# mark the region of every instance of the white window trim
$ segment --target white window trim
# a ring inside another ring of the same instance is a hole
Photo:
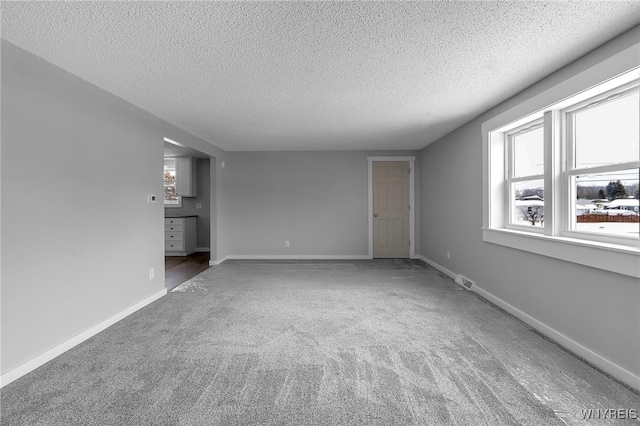
[[[514,177],[515,164],[514,157],[515,152],[514,145],[514,137],[528,131],[544,126],[543,120],[537,120],[531,121],[505,132],[505,138],[502,143],[506,143],[505,149],[509,155],[505,155],[506,161],[506,167],[507,175],[505,179],[505,196],[508,202],[504,203],[505,213],[505,228],[528,232],[543,233],[544,229],[542,226],[536,227],[531,226],[519,225],[513,222],[513,215],[515,211],[515,195],[512,190],[513,183],[535,180],[544,180],[544,174],[540,175],[529,175]]]
[[[560,113],[563,118],[562,122],[564,126],[562,131],[568,141],[565,147],[566,151],[562,153],[566,161],[567,167],[561,177],[561,184],[564,191],[571,191],[563,193],[562,217],[567,218],[568,222],[559,233],[566,237],[581,238],[614,243],[623,239],[630,239],[630,243],[638,239],[621,236],[610,237],[606,235],[597,235],[573,229],[575,224],[575,217],[572,213],[575,207],[575,194],[571,180],[573,176],[590,173],[605,173],[640,168],[640,161],[624,162],[607,165],[577,168],[572,166],[575,162],[575,144],[572,126],[566,125],[572,120],[572,116],[592,105],[606,100],[614,94],[622,94],[639,91],[637,82],[633,84],[629,83],[619,87],[615,90],[609,90],[593,98],[587,99],[562,110]]]
[[[557,123],[561,110],[580,101],[576,96],[587,99],[605,90],[627,83],[632,78],[620,75],[639,69],[637,50],[640,44],[637,43],[578,73],[558,84],[498,114],[482,123],[483,199],[483,241],[621,274],[640,278],[640,246],[624,245],[570,237],[571,233],[562,232],[563,224],[552,218],[561,218],[568,207],[562,205],[562,194],[545,191],[545,211],[544,234],[507,228],[508,219],[505,204],[506,192],[504,186],[505,180],[505,132],[528,122],[543,118],[545,122],[545,141],[554,141],[562,135],[560,126],[547,124]],[[563,157],[559,143],[552,143],[553,149],[545,144],[545,163],[549,162],[551,173],[545,174],[545,188],[555,188],[562,172],[559,166]]]
[[[181,208],[182,206],[182,197],[180,196],[177,197],[177,202],[175,203],[170,203],[165,200],[164,207],[167,208]]]

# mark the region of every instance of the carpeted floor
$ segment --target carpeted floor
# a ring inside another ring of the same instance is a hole
[[[228,425],[275,424],[310,425],[421,425],[440,424],[479,425],[549,425],[579,422],[578,411],[597,401],[599,392],[607,392],[605,401],[615,401],[616,409],[637,400],[637,395],[587,366],[529,329],[525,324],[453,283],[420,261],[283,262],[229,261],[200,274],[160,299],[24,377],[1,390],[1,425]],[[590,391],[591,402],[562,394],[560,381],[539,375],[542,383],[531,377],[537,369],[557,377],[556,368],[565,368],[569,389],[583,381],[603,380]]]

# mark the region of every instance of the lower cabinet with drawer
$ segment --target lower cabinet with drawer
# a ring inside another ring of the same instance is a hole
[[[185,256],[195,252],[196,244],[196,216],[192,217],[172,218],[165,218],[165,256]]]

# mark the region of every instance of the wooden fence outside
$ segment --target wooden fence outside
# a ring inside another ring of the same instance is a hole
[[[640,223],[640,216],[636,215],[617,215],[595,214],[576,215],[576,222],[581,223],[612,222],[629,223]]]

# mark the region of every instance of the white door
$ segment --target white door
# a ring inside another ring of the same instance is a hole
[[[410,170],[408,161],[374,161],[372,166],[373,204],[373,258],[409,258],[410,248],[409,193],[409,180]]]

